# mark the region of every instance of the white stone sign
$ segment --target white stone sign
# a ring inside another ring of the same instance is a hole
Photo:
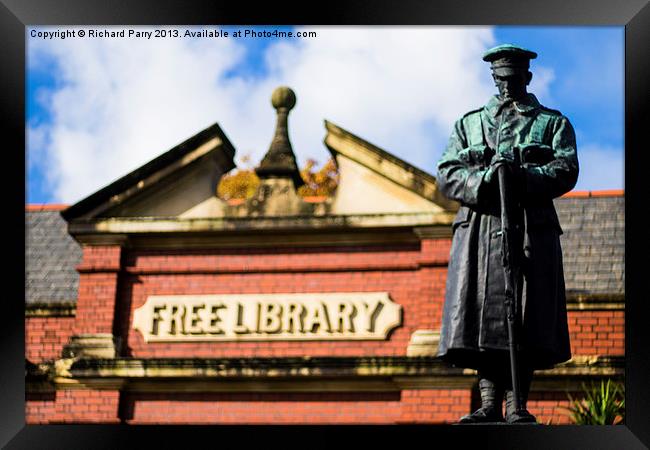
[[[165,295],[149,296],[144,305],[134,311],[133,328],[139,330],[146,342],[197,341],[289,340],[384,340],[393,328],[402,324],[401,306],[393,302],[387,292],[353,293],[267,294],[219,295]]]

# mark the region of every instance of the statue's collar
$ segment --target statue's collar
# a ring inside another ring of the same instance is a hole
[[[515,102],[511,101],[503,101],[496,95],[491,98],[486,105],[485,108],[489,114],[495,117],[501,112],[502,108],[510,104],[513,104],[516,110],[523,114],[531,113],[541,106],[534,94],[528,93],[525,97],[520,100]]]

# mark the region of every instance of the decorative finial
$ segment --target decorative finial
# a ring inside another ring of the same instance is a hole
[[[272,94],[271,100],[272,104],[275,109],[286,108],[290,110],[295,106],[296,102],[296,96],[293,90],[286,86],[282,86],[275,89]]]
[[[286,86],[282,86],[275,89],[271,98],[271,102],[277,113],[277,123],[275,133],[269,149],[258,167],[255,171],[260,178],[283,177],[288,177],[292,179],[296,189],[304,184],[297,165],[288,134],[288,117],[289,111],[296,105],[296,96],[292,89]]]

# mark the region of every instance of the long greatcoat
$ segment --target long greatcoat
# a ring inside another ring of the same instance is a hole
[[[490,163],[501,154],[512,154],[514,148],[520,149],[523,171],[517,190],[523,209],[522,227],[524,249],[521,264],[520,346],[522,354],[534,369],[547,368],[571,358],[568,331],[562,257],[559,237],[562,232],[552,200],[571,190],[577,181],[578,164],[574,131],[568,119],[559,112],[541,106],[534,95],[529,94],[518,102],[501,102],[496,95],[481,109],[470,112],[456,122],[446,150],[438,164],[438,187],[447,197],[460,202],[461,206],[453,223],[453,235],[438,356],[457,366],[475,368],[496,355],[493,350],[509,350],[504,298],[504,277],[501,257],[500,214],[498,181],[488,183],[485,178]]]

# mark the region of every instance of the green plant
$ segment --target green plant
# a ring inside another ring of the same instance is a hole
[[[582,425],[610,425],[620,423],[623,421],[625,413],[625,406],[624,385],[621,383],[613,382],[608,379],[606,384],[602,379],[599,386],[592,382],[589,387],[582,383],[584,398],[580,399],[573,398],[570,393],[566,393],[570,401],[570,405],[567,409],[575,424]]]

